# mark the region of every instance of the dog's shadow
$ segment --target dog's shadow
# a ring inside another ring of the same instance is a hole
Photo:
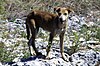
[[[44,55],[39,55],[37,56],[31,56],[25,59],[26,58],[22,58],[21,61],[21,62],[25,62],[34,60],[39,59],[45,59],[47,57]]]
[[[38,59],[45,59],[46,56],[42,55],[38,55],[40,56],[31,56],[27,58],[22,58],[21,57],[20,62],[25,62],[32,61]],[[11,65],[17,62],[3,62],[1,63],[5,65],[6,64]]]

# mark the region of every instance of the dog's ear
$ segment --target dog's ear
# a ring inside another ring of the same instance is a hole
[[[54,13],[55,13],[60,11],[60,7],[54,7]]]
[[[74,13],[73,9],[70,8],[66,8],[68,12],[68,13],[72,13],[70,12]]]

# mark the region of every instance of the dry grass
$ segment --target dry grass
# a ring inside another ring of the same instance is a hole
[[[56,6],[58,6],[71,7],[75,12],[76,13],[79,15],[81,14],[84,15],[88,15],[86,14],[91,12],[89,11],[100,11],[100,0],[1,0],[0,5],[0,14],[2,14],[4,18],[5,15],[5,18],[12,19],[10,20],[17,18],[21,18],[26,15],[28,15],[26,14],[32,10],[30,9],[35,9],[48,11],[52,12],[54,10],[52,8]]]

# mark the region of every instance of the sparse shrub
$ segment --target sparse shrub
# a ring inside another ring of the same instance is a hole
[[[8,60],[8,62],[12,61],[13,58],[8,56],[11,55],[11,52],[6,50],[4,45],[5,44],[1,43],[0,44],[1,45],[3,46],[0,46],[0,62],[7,62]]]
[[[96,38],[99,39],[99,43],[100,41],[100,28],[98,27],[97,29]]]
[[[29,57],[30,57],[30,53],[26,52],[26,54],[25,52],[23,58],[25,58],[25,59]]]
[[[95,26],[89,26],[91,27],[86,26],[82,26],[84,27],[81,27],[81,29],[80,33],[84,35],[83,37],[87,40],[85,41],[94,40],[95,42],[96,38],[99,39],[99,36],[98,38],[96,37],[100,34],[98,33],[99,31],[99,27]]]

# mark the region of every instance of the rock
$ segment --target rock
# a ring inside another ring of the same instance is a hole
[[[36,66],[42,66],[40,65],[45,66],[89,66],[87,65],[92,66],[94,66],[98,64],[99,62],[100,64],[100,52],[96,52],[92,50],[89,50],[85,51],[80,51],[71,55],[68,62],[64,61],[63,59],[59,57],[53,58],[49,60],[42,59],[38,57],[30,57],[26,59],[22,60],[23,59],[19,59],[22,61],[17,61],[16,63],[8,64],[8,65],[12,65],[23,66],[21,65],[29,66],[27,65],[31,66],[35,65]],[[5,65],[7,65],[7,64],[8,63],[4,64]]]
[[[96,45],[100,45],[100,42],[98,41],[88,41],[85,43]]]
[[[0,61],[0,66],[2,66],[2,63]]]
[[[24,20],[20,19],[15,19],[14,23],[19,24],[24,24],[26,22]]]
[[[8,52],[12,52],[11,56],[10,53],[8,57],[8,58],[14,56],[15,56],[12,61],[14,62],[0,63],[0,66],[12,66],[10,65],[15,66],[94,66],[98,64],[99,66],[100,60],[100,52],[99,52],[92,50],[80,50],[74,53],[74,52],[70,54],[69,60],[68,62],[64,61],[61,57],[59,43],[59,37],[57,37],[54,39],[50,53],[51,55],[49,60],[47,59],[43,59],[42,60],[43,56],[28,56],[28,58],[23,58],[23,55],[24,57],[26,53],[29,53],[27,42],[29,41],[25,38],[23,36],[24,32],[26,35],[26,30],[25,21],[24,21],[20,19],[15,19],[15,21],[13,22],[3,21],[2,23],[0,20],[0,43],[4,44],[5,47],[3,48]],[[69,25],[68,23],[68,33],[65,34],[68,35],[73,31],[77,32],[78,30],[79,32],[80,27],[85,24],[84,17],[75,15],[71,17],[70,18],[68,21]],[[40,37],[36,39],[36,47],[38,48],[39,52],[40,52],[44,55],[46,55],[46,49],[48,42],[48,34],[50,33],[46,33],[48,32],[41,30],[43,29],[38,30],[40,31],[39,36],[43,35],[42,39],[41,37]],[[66,51],[64,52],[66,52],[69,50],[65,47],[72,46],[73,40],[68,43],[66,40],[68,39],[66,39],[64,43],[64,47]],[[84,38],[80,38],[79,41],[84,43],[85,45],[86,43]],[[76,36],[69,36],[73,38]],[[96,43],[94,42],[92,40],[92,44],[93,43]],[[77,47],[75,47],[73,46],[72,49]],[[89,42],[87,43],[91,43],[91,41]]]
[[[100,52],[96,52],[92,50],[87,50],[89,51],[82,51],[75,53],[71,56],[71,61],[73,65],[75,65],[79,64],[80,66],[80,64],[84,66],[87,65],[91,66],[95,66],[98,62],[100,62],[99,58],[100,60],[100,56],[97,55],[100,55]]]

